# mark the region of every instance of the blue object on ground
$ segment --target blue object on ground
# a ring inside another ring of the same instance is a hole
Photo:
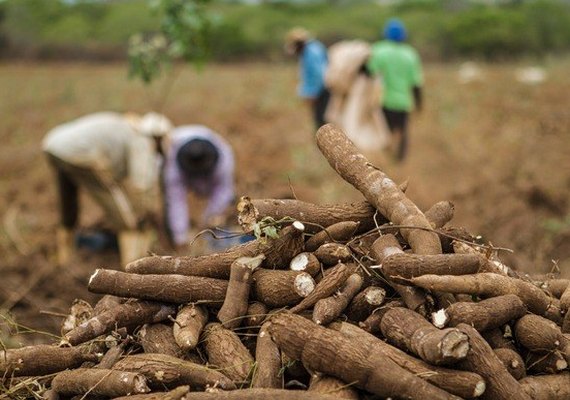
[[[110,232],[104,231],[90,231],[86,232],[81,232],[76,234],[75,238],[76,248],[84,248],[96,252],[108,250],[118,250],[118,244],[116,235]]]
[[[231,247],[245,243],[255,239],[255,236],[251,235],[245,235],[233,236],[224,229],[220,229],[214,228],[212,230],[218,238],[214,237],[211,235],[207,235],[207,241],[209,249],[214,252],[219,252],[227,250]],[[233,237],[226,237],[231,236]]]

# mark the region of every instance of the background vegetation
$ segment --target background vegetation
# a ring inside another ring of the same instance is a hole
[[[282,57],[282,36],[293,25],[303,25],[310,29],[328,45],[341,38],[359,38],[371,41],[378,38],[380,29],[387,18],[395,15],[403,19],[409,27],[411,42],[418,47],[424,57],[434,60],[446,60],[464,57],[474,57],[484,59],[510,59],[530,56],[535,57],[570,51],[570,3],[562,0],[506,1],[491,4],[464,0],[411,0],[399,2],[347,1],[264,1],[255,4],[227,1],[213,1],[210,7],[216,18],[211,39],[215,60],[277,59]],[[128,38],[136,32],[152,33],[158,30],[161,16],[149,6],[150,0],[116,0],[112,1],[74,0],[0,0],[0,56],[38,59],[63,58],[79,58],[105,60],[125,58]]]

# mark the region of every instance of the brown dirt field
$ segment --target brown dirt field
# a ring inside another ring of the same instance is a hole
[[[409,179],[408,196],[423,209],[442,199],[455,202],[456,214],[453,224],[463,226],[496,245],[513,249],[515,253],[502,255],[505,262],[521,270],[543,273],[558,265],[563,276],[570,277],[570,110],[570,60],[554,60],[545,64],[549,79],[540,85],[524,85],[513,78],[516,65],[483,65],[484,80],[461,86],[457,79],[457,65],[426,65],[426,110],[412,117],[410,156],[404,164],[396,164],[383,154],[367,155],[398,182]],[[51,172],[41,153],[40,142],[46,131],[59,123],[90,112],[108,110],[144,112],[157,107],[160,85],[147,89],[137,82],[127,80],[125,65],[59,64],[6,64],[0,64],[0,142],[0,209],[3,213],[0,233],[0,337],[8,347],[23,343],[48,342],[53,338],[38,331],[57,335],[62,318],[75,298],[94,301],[98,298],[85,290],[88,277],[96,267],[119,268],[117,254],[80,254],[72,269],[58,270],[52,263],[55,249],[54,234],[57,218],[57,205]],[[188,66],[182,69],[162,110],[177,124],[205,124],[225,135],[235,148],[237,160],[237,194],[253,197],[290,197],[292,187],[298,199],[321,203],[344,202],[362,198],[360,194],[336,176],[314,145],[312,122],[304,105],[295,96],[296,72],[295,65],[266,64],[210,65],[200,75]],[[100,211],[85,198],[80,224],[90,227],[101,219]],[[18,334],[7,339],[9,332]]]

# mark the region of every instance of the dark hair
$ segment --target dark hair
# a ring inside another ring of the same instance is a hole
[[[216,147],[209,141],[205,139],[192,139],[180,147],[176,156],[176,160],[178,165],[186,176],[189,177],[207,176],[212,174],[214,170],[219,157],[219,153]]]

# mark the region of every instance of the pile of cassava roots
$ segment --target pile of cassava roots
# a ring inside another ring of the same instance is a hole
[[[2,386],[13,398],[80,399],[335,399],[535,399],[570,399],[570,334],[570,288],[568,280],[518,273],[499,261],[500,249],[483,243],[463,228],[450,225],[454,206],[445,200],[422,212],[407,196],[405,184],[399,186],[365,158],[338,128],[325,124],[315,135],[319,150],[339,175],[363,194],[363,201],[348,204],[318,205],[292,199],[282,200],[241,198],[237,205],[239,224],[256,239],[218,253],[199,256],[148,256],[117,269],[96,269],[87,284],[90,292],[104,295],[94,307],[79,299],[72,305],[59,342],[0,351]]]

